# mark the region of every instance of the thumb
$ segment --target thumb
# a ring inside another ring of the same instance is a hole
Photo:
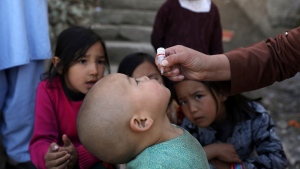
[[[62,139],[64,143],[64,147],[66,147],[72,144],[72,143],[69,138],[68,138],[66,134],[63,134]]]

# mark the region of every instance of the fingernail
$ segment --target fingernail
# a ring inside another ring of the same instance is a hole
[[[57,150],[58,148],[57,144],[56,146],[55,144],[53,147],[54,150]]]
[[[162,66],[167,66],[168,65],[168,61],[167,60],[163,60],[161,63]]]
[[[178,78],[179,80],[183,80],[185,77],[183,75],[179,75]]]

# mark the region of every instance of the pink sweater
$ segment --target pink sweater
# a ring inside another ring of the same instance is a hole
[[[87,151],[81,144],[78,137],[76,127],[76,120],[79,108],[83,101],[70,101],[65,94],[63,90],[62,85],[60,78],[55,78],[52,83],[54,87],[49,87],[47,84],[47,80],[40,82],[37,89],[36,99],[34,132],[29,147],[31,159],[34,164],[38,169],[42,169],[46,168],[45,163],[44,157],[49,147],[52,142],[56,142],[58,145],[63,146],[62,135],[66,134],[72,142],[76,148],[78,155],[78,164],[80,168],[89,168],[99,161],[99,160]]]

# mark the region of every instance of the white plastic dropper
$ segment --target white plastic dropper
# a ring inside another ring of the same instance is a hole
[[[162,60],[165,58],[165,49],[161,47],[157,49],[157,53],[158,63],[161,65]],[[160,72],[163,76],[164,70],[164,69],[162,66],[160,69]]]

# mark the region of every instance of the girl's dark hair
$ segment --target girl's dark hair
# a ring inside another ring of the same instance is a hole
[[[124,59],[120,62],[119,67],[117,72],[120,73],[122,73],[131,77],[135,69],[141,64],[146,61],[150,63],[155,67],[156,67],[155,60],[154,56],[150,55],[151,54],[140,52],[136,52],[138,53],[133,53],[128,55],[124,57]],[[163,81],[167,88],[168,88],[171,86],[171,82],[170,80],[163,76],[162,77]],[[157,71],[159,71],[158,69]]]
[[[149,61],[148,62],[155,65],[156,67],[154,57],[147,53],[139,52],[135,53],[133,53],[126,56],[123,59],[120,63],[118,69],[118,73],[122,73],[131,77],[135,69],[141,64],[145,61]]]
[[[228,117],[231,121],[236,122],[240,122],[246,119],[252,115],[250,114],[255,112],[251,105],[251,101],[257,101],[261,99],[251,99],[241,94],[235,94],[237,95],[229,96],[228,96],[226,101],[224,102],[225,104],[226,110],[228,113]],[[216,93],[220,93],[223,94],[222,89],[219,83],[220,82],[203,81],[199,82],[202,83],[206,86],[207,86],[210,91],[212,94],[217,105],[217,111],[218,113],[219,106],[217,100]],[[177,96],[174,90],[173,89],[174,95],[177,101]]]
[[[92,30],[89,28],[87,28],[79,26],[75,26],[64,30],[60,34],[57,39],[55,52],[55,56],[57,56],[60,60],[55,69],[53,63],[51,63],[48,72],[42,74],[41,76],[41,80],[47,79],[48,78],[50,82],[54,77],[59,76],[57,69],[61,69],[62,71],[62,76],[64,76],[67,72],[70,66],[77,60],[81,57],[84,56],[88,49],[97,42],[100,42],[102,46],[104,51],[105,61],[105,65],[108,71],[109,74],[110,72],[110,67],[105,44],[101,37]]]

